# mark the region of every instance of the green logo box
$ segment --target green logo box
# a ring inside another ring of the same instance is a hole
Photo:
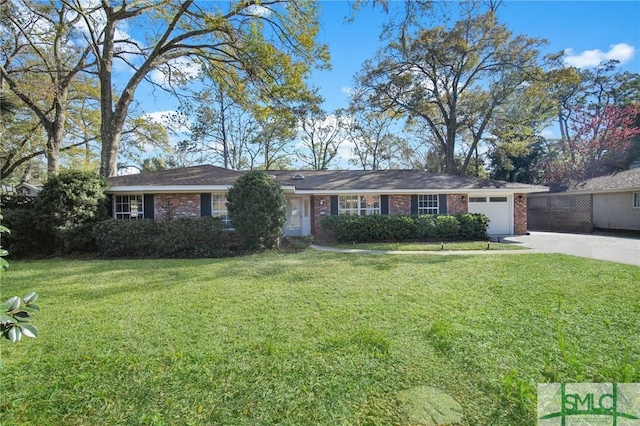
[[[538,385],[538,426],[640,426],[640,383],[545,383]]]

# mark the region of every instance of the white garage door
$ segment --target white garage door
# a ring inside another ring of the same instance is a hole
[[[490,221],[488,228],[488,233],[493,235],[506,234],[512,234],[511,223],[512,210],[511,207],[511,196],[469,196],[468,211],[471,213],[481,213],[488,217]]]

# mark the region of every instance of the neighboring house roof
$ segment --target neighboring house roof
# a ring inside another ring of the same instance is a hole
[[[24,182],[21,183],[15,187],[16,192],[23,194],[30,195],[35,195],[42,190],[42,186],[37,186]]]
[[[550,184],[550,193],[569,193],[580,192],[584,193],[605,192],[623,192],[640,190],[640,168],[637,168],[620,172],[609,175],[597,177],[586,180],[575,182]]]
[[[399,192],[448,190],[454,192],[485,191],[534,192],[546,191],[547,187],[460,176],[445,175],[413,170],[386,170],[372,171],[350,170],[301,171],[280,170],[266,172],[284,187],[299,193],[331,193],[353,191],[392,191]],[[232,185],[244,172],[229,170],[209,165],[120,176],[108,178],[111,192],[119,192],[129,190],[156,190],[163,191],[184,189],[188,190],[223,189]]]

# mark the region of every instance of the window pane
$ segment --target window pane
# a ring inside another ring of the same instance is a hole
[[[338,205],[338,215],[361,215],[380,214],[380,195],[347,195],[345,196],[339,196]]]
[[[418,196],[418,214],[427,214],[438,215],[438,194],[423,194]]]
[[[127,220],[132,219],[144,219],[143,202],[143,195],[118,195],[114,197],[114,217],[117,219]]]
[[[220,218],[222,223],[229,229],[233,229],[232,220],[228,213],[226,202],[227,204],[226,194],[212,194],[212,216]]]

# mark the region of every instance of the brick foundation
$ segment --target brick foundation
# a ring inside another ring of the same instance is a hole
[[[169,220],[179,218],[199,218],[201,215],[200,194],[182,193],[177,193],[175,194],[156,194],[154,198],[154,216],[156,220]]]
[[[523,235],[527,233],[527,198],[526,194],[516,193],[514,196],[514,234],[519,235]]]

